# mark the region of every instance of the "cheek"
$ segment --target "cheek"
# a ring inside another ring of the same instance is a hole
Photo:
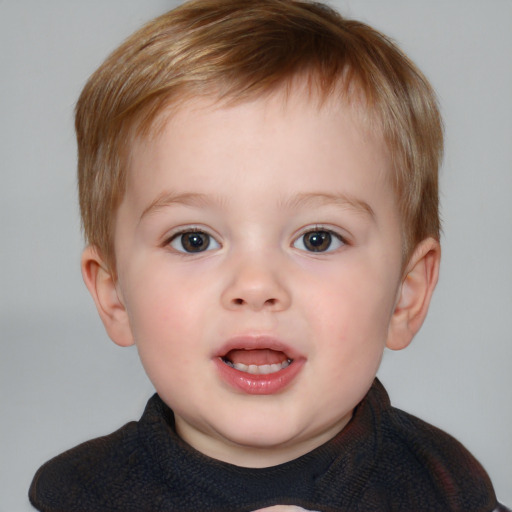
[[[197,310],[197,305],[194,301],[194,296],[197,302],[197,294],[187,293],[191,287],[183,286],[179,279],[174,279],[163,272],[155,271],[146,273],[142,272],[137,274],[137,278],[132,280],[127,300],[127,310],[135,342],[140,351],[147,346],[167,351],[172,350],[178,340],[186,334],[187,327],[193,324],[193,317]]]
[[[395,294],[394,283],[380,269],[376,269],[369,265],[364,265],[364,261],[358,261],[351,265],[346,265],[337,272],[333,272],[329,279],[322,280],[322,286],[317,286],[307,306],[308,315],[319,330],[328,338],[348,349],[351,347],[355,350],[362,349],[367,344],[386,344],[387,330],[393,309]]]
[[[194,317],[195,307],[177,293],[159,286],[150,294],[140,293],[132,304],[133,308],[129,313],[131,325],[135,342],[143,368],[159,394],[165,392],[178,393],[180,389],[188,387],[188,372],[183,370],[192,367],[199,352],[199,337],[193,328],[197,321]]]
[[[139,266],[131,275],[127,306],[132,333],[143,364],[148,374],[164,366],[178,369],[193,362],[208,350],[207,343],[211,337],[212,321],[210,314],[214,309],[216,290],[212,288],[218,280],[205,280],[203,269],[189,268],[172,268],[166,258],[156,259],[144,266]]]

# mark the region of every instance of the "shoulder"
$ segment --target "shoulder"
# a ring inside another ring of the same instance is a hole
[[[31,503],[37,508],[44,511],[63,510],[73,511],[79,507],[89,507],[94,505],[94,500],[101,499],[102,491],[115,486],[115,482],[128,466],[127,462],[136,450],[137,426],[136,422],[131,422],[110,435],[94,439],[81,444],[61,454],[47,462],[38,470],[33,479],[29,493]]]
[[[162,424],[164,430],[168,427],[164,416],[168,412],[156,393],[149,401],[140,421],[128,423],[113,433],[83,443],[61,454],[44,464],[35,474],[29,492],[29,497],[33,506],[44,512],[58,512],[93,511],[98,512],[102,510],[127,512],[133,510],[141,510],[136,505],[142,500],[147,500],[154,489],[155,481],[152,455],[148,451],[155,424]]]
[[[451,435],[432,425],[410,414],[395,408],[389,408],[385,413],[382,424],[382,431],[385,441],[391,444],[399,444],[403,446],[427,468],[431,470],[434,478],[442,477],[443,483],[451,477],[456,483],[472,479],[489,481],[487,474],[480,464],[462,444]],[[456,478],[463,473],[464,478]]]
[[[446,504],[448,510],[474,510],[491,511],[498,505],[490,479],[481,465],[461,443],[449,434],[408,413],[389,406],[382,413],[381,431],[382,439],[382,454],[385,459],[394,458],[402,468],[400,479],[410,482],[413,477],[418,482],[423,482],[420,486],[428,489]]]

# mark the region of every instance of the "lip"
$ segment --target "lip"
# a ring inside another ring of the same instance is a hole
[[[233,338],[221,347],[214,357],[214,362],[222,381],[235,390],[252,395],[267,395],[276,394],[286,389],[298,375],[303,367],[305,361],[305,357],[288,345],[275,338],[266,336],[242,336]],[[287,367],[274,373],[264,375],[260,374],[252,374],[238,370],[228,365],[223,361],[223,357],[231,351],[237,349],[249,350],[268,349],[284,353],[291,362]]]

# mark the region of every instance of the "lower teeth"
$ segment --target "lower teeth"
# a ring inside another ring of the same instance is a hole
[[[287,367],[291,364],[292,360],[289,359],[277,364],[255,365],[246,365],[242,363],[234,363],[226,359],[223,359],[223,362],[229,366],[239,371],[255,375],[263,375],[275,373]]]

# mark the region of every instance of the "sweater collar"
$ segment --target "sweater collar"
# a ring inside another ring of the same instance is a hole
[[[296,459],[279,465],[266,468],[245,468],[218,461],[202,454],[180,439],[175,430],[173,413],[157,394],[151,398],[138,425],[140,441],[151,458],[155,477],[173,489],[192,488],[197,494],[205,493],[209,496],[215,496],[227,503],[237,496],[237,510],[242,510],[239,496],[245,496],[248,504],[261,503],[262,507],[271,502],[287,503],[291,498],[296,505],[298,498],[306,509],[308,504],[322,502],[328,494],[333,500],[333,504],[349,503],[359,495],[374,465],[381,443],[379,426],[383,411],[390,406],[388,395],[376,378],[371,388],[356,409],[350,422],[334,438],[310,452]],[[334,486],[338,491],[332,495]]]

